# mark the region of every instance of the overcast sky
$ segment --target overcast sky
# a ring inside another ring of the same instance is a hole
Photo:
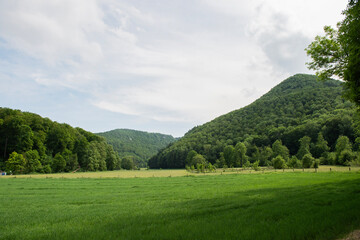
[[[283,80],[297,73],[309,73],[304,63],[308,60],[304,50],[316,35],[322,34],[323,25],[334,25],[342,19],[341,12],[347,5],[347,0],[304,0],[300,1],[278,0],[150,0],[0,0],[0,106],[33,112],[56,121],[94,132],[100,132],[120,128],[126,128],[170,134],[178,138],[194,126],[202,124],[230,111],[246,106]]]

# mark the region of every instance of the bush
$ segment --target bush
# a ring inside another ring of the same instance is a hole
[[[319,159],[315,159],[313,162],[313,168],[319,168],[320,162],[320,160]]]
[[[354,155],[352,151],[345,149],[347,150],[343,150],[340,154],[338,159],[338,163],[339,165],[343,165],[347,166],[350,165],[350,161],[351,163],[354,159]]]
[[[260,160],[256,161],[252,164],[252,167],[255,171],[259,171],[260,169],[259,165],[259,161]]]
[[[292,168],[301,168],[302,166],[302,164],[300,160],[294,155],[295,156],[292,156],[287,165]]]
[[[132,156],[129,156],[122,158],[121,162],[121,166],[123,169],[130,170],[134,169],[134,163],[133,158]]]
[[[251,167],[251,165],[249,161],[248,160],[243,164],[243,168],[246,169]]]
[[[302,166],[305,168],[309,168],[313,165],[314,159],[311,154],[305,154],[302,160]]]
[[[277,169],[284,169],[286,166],[285,161],[282,156],[278,155],[278,156],[272,159],[272,163],[274,168]]]

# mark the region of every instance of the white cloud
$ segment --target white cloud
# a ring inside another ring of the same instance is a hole
[[[85,94],[94,106],[108,111],[166,122],[185,122],[199,124],[225,113],[250,103],[268,90],[281,80],[290,75],[305,70],[304,63],[306,57],[303,49],[328,21],[332,24],[339,20],[341,9],[345,9],[345,4],[338,1],[307,1],[297,2],[281,0],[263,1],[218,1],[212,0],[143,2],[139,1],[93,0],[42,0],[26,1],[0,1],[0,48],[19,53],[14,55],[9,52],[2,60],[13,67],[7,69],[1,67],[2,75],[10,75],[10,69],[21,69],[18,78],[27,79],[32,84],[47,87],[51,92],[58,88],[67,89]],[[323,3],[335,7],[324,10]],[[29,61],[19,61],[24,55]]]

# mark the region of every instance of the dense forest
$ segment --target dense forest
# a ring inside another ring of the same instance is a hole
[[[127,129],[117,129],[110,131],[101,133],[97,133],[97,135],[104,137],[109,144],[113,146],[114,150],[118,153],[121,158],[128,157],[132,157],[136,167],[146,167],[148,159],[155,155],[159,150],[165,147],[176,140],[170,135],[166,135],[158,133],[150,133],[146,132]]]
[[[66,124],[61,124],[35,114],[7,108],[0,108],[0,170],[3,170],[14,173],[22,173],[39,172],[43,173],[58,172],[68,172],[77,170],[88,171],[98,171],[120,169],[121,165],[121,161],[118,155],[113,149],[111,145],[107,144],[104,138],[79,128],[74,128]]]
[[[248,106],[221,116],[205,124],[194,128],[178,141],[161,150],[158,154],[151,158],[148,163],[151,168],[182,168],[199,164],[223,167],[273,166],[277,168],[292,167],[315,167],[319,164],[334,164],[347,165],[356,160],[360,139],[356,133],[357,117],[354,105],[342,98],[342,85],[340,81],[330,80],[324,82],[316,80],[316,76],[299,74],[287,79],[275,87],[266,94]]]

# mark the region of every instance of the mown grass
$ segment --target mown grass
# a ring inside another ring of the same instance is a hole
[[[0,178],[0,239],[336,239],[351,231],[360,227],[360,174],[353,172],[332,172],[322,173],[284,172],[286,173],[240,174],[160,178],[97,178],[90,179],[44,178],[40,179],[30,178]]]

